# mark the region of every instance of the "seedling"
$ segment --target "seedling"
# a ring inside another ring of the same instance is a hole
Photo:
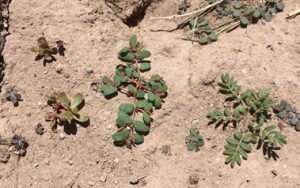
[[[231,102],[222,110],[215,110],[209,113],[208,116],[212,123],[217,123],[216,125],[218,126],[223,124],[224,128],[225,128],[231,125],[235,130],[233,137],[227,139],[225,147],[224,155],[227,155],[225,163],[230,165],[233,168],[235,164],[241,165],[242,159],[247,159],[248,155],[251,151],[251,145],[257,144],[258,148],[262,146],[265,154],[268,153],[269,157],[277,158],[277,155],[274,150],[280,149],[283,145],[287,143],[286,138],[281,132],[276,130],[276,126],[272,125],[267,125],[267,121],[271,118],[271,112],[274,102],[270,96],[271,89],[264,88],[257,91],[250,89],[243,91],[234,78],[228,74],[221,75],[222,82],[218,83],[219,87],[219,92],[227,96],[226,101]]]
[[[288,122],[291,126],[295,127],[296,132],[297,131],[300,131],[300,114],[298,111],[297,113],[297,108],[292,106],[291,104],[286,101],[282,101],[274,107],[274,111],[280,119]]]
[[[120,104],[116,124],[118,131],[111,136],[117,145],[125,145],[130,148],[132,145],[144,143],[144,135],[148,134],[152,120],[151,116],[154,109],[158,109],[162,107],[163,100],[167,95],[167,89],[166,83],[161,76],[157,75],[158,74],[151,76],[149,80],[142,76],[142,73],[151,69],[151,62],[145,59],[152,55],[149,51],[144,49],[144,45],[140,42],[138,42],[136,35],[132,35],[129,41],[129,47],[125,47],[119,51],[118,58],[125,63],[121,64],[116,67],[116,73],[114,76],[113,80],[106,76],[102,77],[102,83],[101,91],[106,98],[110,98],[116,96],[118,92],[123,93],[132,98],[133,98],[133,103],[124,103]]]
[[[187,137],[186,135],[185,141],[188,151],[193,151],[194,149],[197,153],[200,149],[200,147],[204,146],[204,142],[202,137],[203,136],[199,135],[199,131],[197,129],[193,128],[192,127],[189,131],[189,133]]]
[[[21,95],[20,95],[18,90],[13,87],[9,87],[5,89],[7,90],[6,91],[4,96],[7,101],[11,101],[14,105],[14,106],[18,106],[20,100],[21,102],[22,100],[22,99]]]
[[[51,62],[55,60],[54,56],[53,55],[57,54],[57,48],[55,47],[50,47],[45,37],[39,37],[37,43],[38,41],[38,46],[34,47],[31,48],[31,51],[39,53],[37,54],[36,60],[44,59],[44,62]]]
[[[71,125],[75,123],[79,123],[80,124],[85,123],[89,121],[89,116],[84,115],[78,112],[83,107],[84,103],[84,99],[82,95],[78,92],[74,97],[72,101],[70,101],[70,100],[64,92],[59,92],[47,97],[48,99],[48,105],[52,107],[53,111],[52,112],[48,112],[45,118],[45,120],[50,122],[53,129],[56,129],[57,125],[57,124],[66,126]]]

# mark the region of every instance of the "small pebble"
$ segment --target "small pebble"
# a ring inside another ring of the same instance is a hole
[[[90,74],[94,72],[91,66],[87,66],[85,69],[86,73]]]
[[[63,70],[63,68],[59,63],[55,68],[56,72],[59,74],[61,74]]]
[[[103,183],[105,183],[107,179],[107,175],[105,173],[104,175],[100,177],[100,181]]]
[[[59,139],[64,139],[65,137],[64,133],[60,133],[59,137],[61,138]]]

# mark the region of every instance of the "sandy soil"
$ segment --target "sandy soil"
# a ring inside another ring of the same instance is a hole
[[[58,1],[18,0],[10,3],[10,32],[3,52],[6,68],[3,88],[16,85],[24,99],[17,108],[8,102],[0,104],[0,137],[9,138],[15,134],[22,134],[30,143],[26,155],[19,160],[13,154],[7,164],[0,163],[0,187],[23,187],[48,188],[67,187],[82,188],[89,187],[110,188],[117,187],[182,188],[191,186],[188,180],[191,174],[199,176],[199,183],[192,187],[300,187],[300,152],[299,133],[287,125],[283,132],[288,136],[288,145],[278,152],[280,158],[275,162],[264,157],[261,150],[254,150],[247,161],[243,161],[242,166],[232,169],[224,164],[223,147],[226,137],[232,133],[207,126],[206,114],[214,108],[222,106],[223,99],[213,87],[203,85],[203,81],[218,79],[221,73],[229,72],[237,78],[242,86],[256,89],[267,86],[272,88],[274,97],[288,100],[300,109],[300,23],[300,16],[290,20],[285,19],[286,13],[300,6],[299,0],[286,1],[286,9],[284,13],[279,14],[269,23],[261,22],[246,29],[238,29],[228,34],[221,36],[218,42],[203,47],[180,39],[185,31],[167,32],[152,32],[159,29],[171,29],[177,26],[175,21],[157,20],[149,20],[149,16],[170,15],[175,13],[179,1],[156,1],[149,7],[143,20],[137,27],[128,28],[103,1],[93,0],[62,0]],[[162,109],[155,112],[151,132],[145,139],[145,143],[131,150],[115,147],[110,136],[117,130],[114,125],[118,103],[130,100],[121,95],[108,101],[101,94],[92,90],[89,84],[105,75],[113,75],[115,66],[119,63],[116,54],[127,43],[128,37],[134,32],[152,53],[152,68],[150,72],[162,74],[169,86],[169,95]],[[83,112],[91,116],[91,124],[88,128],[79,127],[76,134],[66,134],[61,126],[56,133],[52,133],[50,127],[44,120],[44,114],[48,109],[45,96],[55,91],[64,91],[71,96],[78,92],[82,92],[87,100]],[[43,33],[53,44],[57,38],[63,40],[67,50],[64,57],[57,56],[57,61],[43,66],[43,62],[36,62],[34,53],[29,50]],[[183,140],[190,127],[198,127],[205,138],[206,146],[197,153],[187,151]],[[46,127],[47,132],[42,136],[36,134],[34,128],[39,121]],[[130,181],[147,176],[136,185],[131,185]],[[87,73],[91,68],[94,73]]]

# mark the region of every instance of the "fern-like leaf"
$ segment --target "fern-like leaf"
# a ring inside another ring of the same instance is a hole
[[[239,98],[240,91],[241,87],[239,86],[237,81],[233,79],[235,78],[234,77],[229,75],[228,73],[221,75],[221,78],[222,82],[218,83],[219,87],[219,92],[229,97],[234,99]]]
[[[250,143],[252,139],[251,135],[245,134],[238,130],[239,131],[235,131],[234,136],[231,138],[226,139],[227,143],[225,146],[225,150],[223,153],[223,154],[228,156],[227,157],[225,161],[226,164],[231,164],[229,165],[233,168],[236,163],[239,165],[241,165],[241,159],[242,159],[246,160],[248,157],[248,153],[252,152],[251,151],[251,148]]]
[[[275,130],[275,126],[267,126],[262,132],[261,136],[261,140],[268,143],[268,146],[275,148],[279,148],[283,147],[284,144],[287,144],[286,138],[288,138],[280,132]]]
[[[223,111],[217,110],[214,111],[209,113],[207,116],[210,120],[217,123],[221,123],[221,122],[225,124],[229,123],[231,121],[237,121],[240,119],[237,117],[233,117],[232,114],[228,108],[225,108]]]

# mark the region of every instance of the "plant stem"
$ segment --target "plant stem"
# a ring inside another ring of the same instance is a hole
[[[216,5],[221,3],[222,2],[224,1],[222,0],[220,0],[216,2],[203,8],[199,10],[184,14],[180,15],[175,15],[163,17],[150,17],[150,20],[159,19],[172,19],[177,18],[184,17],[196,14],[200,12],[205,11],[210,8],[216,6]]]

